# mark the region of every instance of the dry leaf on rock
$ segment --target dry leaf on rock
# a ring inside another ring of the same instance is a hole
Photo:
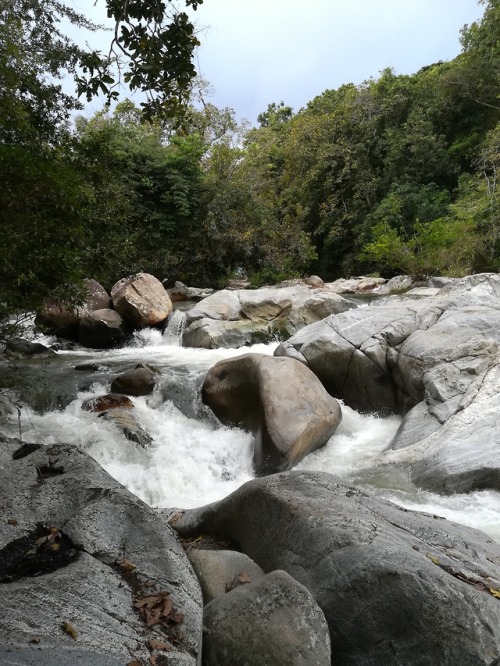
[[[66,633],[70,635],[74,640],[77,640],[78,635],[75,629],[69,622],[63,620],[62,627]]]
[[[434,556],[430,553],[427,553],[427,556],[434,564],[439,566],[440,564],[440,562],[438,558]]]
[[[46,543],[52,542],[56,540],[62,538],[58,529],[54,527],[49,527],[51,528],[47,528],[48,533],[41,537],[36,540],[35,545],[38,547]]]
[[[121,569],[125,571],[131,571],[137,568],[136,565],[131,562],[125,558],[121,558],[121,559],[115,561],[115,564]]]
[[[138,609],[141,616],[149,627],[159,623],[167,625],[172,623],[179,624],[184,620],[183,614],[174,611],[173,604],[169,592],[161,591],[155,594],[147,596],[136,600],[134,607]]]
[[[230,584],[226,586],[226,593],[242,585],[246,584],[251,583],[250,575],[244,572],[239,573]]]

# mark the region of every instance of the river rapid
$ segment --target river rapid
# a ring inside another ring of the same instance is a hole
[[[102,465],[110,474],[149,505],[164,508],[193,508],[221,499],[252,478],[252,435],[243,431],[222,426],[200,401],[200,388],[207,370],[219,360],[251,351],[272,354],[276,345],[256,345],[252,348],[207,350],[180,347],[175,335],[146,328],[136,335],[129,346],[109,351],[79,349],[60,351],[48,358],[17,361],[2,368],[2,388],[11,386],[16,389],[19,410],[0,424],[0,432],[10,437],[21,437],[23,441],[47,444],[66,442],[80,446]],[[298,465],[297,469],[329,472],[404,507],[427,512],[482,530],[500,543],[500,493],[489,491],[443,496],[419,490],[397,476],[375,474],[377,455],[389,445],[401,421],[399,417],[380,418],[361,414],[342,404],[343,418],[341,424],[324,448],[311,454]],[[152,443],[145,449],[127,439],[115,425],[81,408],[83,400],[109,392],[109,384],[116,374],[132,367],[142,361],[158,371],[155,392],[149,396],[132,399],[139,424],[152,438]],[[75,370],[76,366],[84,363],[97,364],[98,368],[89,373]]]

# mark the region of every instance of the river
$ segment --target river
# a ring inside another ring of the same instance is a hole
[[[129,346],[109,351],[81,349],[62,351],[44,360],[28,359],[2,368],[3,386],[13,385],[18,389],[19,411],[0,424],[0,432],[8,436],[21,436],[23,441],[44,443],[68,442],[79,446],[90,454],[116,479],[152,507],[191,508],[221,499],[252,478],[252,436],[242,431],[221,426],[207,408],[201,404],[199,389],[207,371],[216,361],[251,351],[272,354],[276,345],[257,345],[251,348],[207,350],[180,347],[174,335],[164,336],[157,330],[147,329],[135,335]],[[409,508],[427,512],[480,529],[500,542],[500,493],[488,491],[442,496],[420,490],[389,475],[370,474],[378,454],[388,446],[402,419],[395,416],[384,418],[360,414],[342,404],[343,419],[336,432],[324,448],[311,454],[298,465],[298,469],[330,472],[379,496]],[[109,382],[117,373],[135,366],[139,362],[146,363],[159,372],[155,392],[148,397],[133,398],[136,416],[143,429],[152,437],[152,443],[144,449],[126,438],[114,424],[80,408],[84,400],[109,392]],[[98,370],[83,372],[74,369],[84,363],[98,364]]]

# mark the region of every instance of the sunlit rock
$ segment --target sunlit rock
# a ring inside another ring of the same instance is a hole
[[[333,313],[344,312],[356,306],[328,288],[312,288],[301,282],[293,286],[277,287],[265,287],[258,289],[222,290],[208,297],[187,312],[187,327],[184,334],[183,342],[185,346],[212,348],[221,347],[235,347],[276,338],[286,338],[307,325],[316,322]]]
[[[152,275],[145,273],[138,273],[121,280],[114,285],[111,292],[112,301],[115,309],[133,329],[160,324],[167,318],[172,310],[172,303],[161,282]]]
[[[411,478],[417,485],[440,492],[461,492],[475,489],[500,488],[500,433],[496,409],[490,409],[500,388],[497,381],[500,358],[500,275],[484,273],[453,281],[438,290],[438,294],[419,301],[400,296],[331,317],[303,329],[278,347],[275,354],[302,358],[331,394],[344,400],[350,406],[365,412],[398,412],[406,416],[390,448],[379,457],[378,464],[411,466]]]

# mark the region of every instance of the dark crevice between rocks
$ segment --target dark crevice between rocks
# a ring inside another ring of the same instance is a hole
[[[343,399],[343,398],[345,391],[345,386],[349,378],[351,367],[353,363],[354,353],[356,349],[352,344],[352,350],[348,365],[342,382],[342,386],[340,391],[339,394],[334,396],[338,399]]]
[[[48,464],[44,465],[37,466],[36,469],[37,476],[40,481],[46,480],[50,478],[64,474],[65,471],[63,467],[57,465],[57,460],[53,461],[49,459]]]
[[[239,552],[243,552],[237,542],[229,539],[225,539],[212,534],[203,534],[190,537],[179,537],[179,541],[186,553],[192,550],[231,550]],[[175,522],[171,524],[175,530]]]
[[[31,533],[11,542],[0,551],[0,583],[7,583],[33,577],[44,575],[65,567],[80,557],[81,550],[71,539],[57,528],[44,526],[39,524]]]

